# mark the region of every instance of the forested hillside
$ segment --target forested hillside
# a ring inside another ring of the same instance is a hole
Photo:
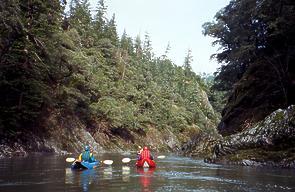
[[[161,56],[155,56],[152,50],[152,42],[147,32],[143,40],[140,36],[131,37],[125,32],[121,35],[117,34],[115,14],[110,18],[106,17],[107,7],[103,0],[98,1],[95,13],[90,11],[90,5],[88,0],[72,0],[68,2],[69,11],[65,13],[66,1],[43,1],[39,0],[25,1],[3,0],[0,5],[0,32],[1,36],[0,47],[0,133],[2,140],[1,144],[13,141],[19,141],[18,138],[27,138],[27,134],[33,133],[39,137],[50,138],[53,142],[58,134],[65,134],[69,131],[81,132],[81,129],[76,130],[77,126],[88,132],[100,144],[117,143],[111,139],[116,135],[120,136],[128,143],[135,143],[134,134],[147,135],[151,129],[168,132],[176,135],[182,133],[184,138],[189,138],[192,133],[196,133],[200,131],[213,132],[218,119],[207,99],[202,79],[192,71],[191,65],[192,57],[189,50],[185,56],[183,66],[176,66],[167,56],[170,48]],[[65,140],[59,147],[63,150],[69,150]],[[56,138],[61,140],[66,138]]]

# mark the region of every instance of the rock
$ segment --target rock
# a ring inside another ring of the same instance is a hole
[[[242,132],[225,137],[222,139],[217,141],[212,147],[213,154],[211,156],[212,162],[220,162],[225,160],[236,161],[243,165],[250,166],[261,166],[265,165],[269,166],[290,167],[294,166],[295,156],[295,152],[294,148],[295,144],[295,106],[291,106],[284,110],[280,108],[252,127]],[[255,160],[240,159],[245,157],[251,157]]]
[[[224,137],[213,135],[207,135],[203,133],[197,134],[192,140],[188,142],[181,148],[185,155],[195,156],[206,155],[206,152],[210,154],[203,160],[208,163],[223,163],[250,166],[263,166],[288,167],[286,168],[294,167],[295,157],[295,106],[291,106],[284,110],[281,109],[277,110],[268,116],[263,120],[243,131],[239,133]]]

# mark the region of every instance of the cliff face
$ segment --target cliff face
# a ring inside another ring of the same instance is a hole
[[[209,162],[222,163],[231,163],[245,165],[263,166],[266,165],[284,167],[290,167],[295,168],[295,106],[291,106],[284,110],[280,109],[277,110],[255,125],[246,130],[239,133],[228,136],[216,141],[212,146],[212,156],[206,160]]]

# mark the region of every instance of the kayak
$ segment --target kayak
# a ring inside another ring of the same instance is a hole
[[[98,166],[99,164],[99,162],[97,161],[93,162],[89,163],[91,162],[81,161],[82,162],[78,161],[75,161],[71,166],[72,169],[92,169]]]
[[[150,159],[147,158],[139,160],[136,162],[136,166],[139,167],[148,167],[152,168],[156,167],[156,165],[155,161],[154,161]]]

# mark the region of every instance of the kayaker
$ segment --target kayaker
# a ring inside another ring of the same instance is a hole
[[[153,160],[153,158],[151,154],[149,149],[147,149],[149,148],[145,146],[139,155],[138,160],[145,159],[147,158]]]
[[[138,146],[137,156],[138,155],[140,155],[143,150],[141,146]]]
[[[138,161],[140,159],[140,155],[143,150],[144,149],[140,146],[138,146],[137,157]]]
[[[91,163],[96,161],[96,160],[93,155],[90,151],[90,148],[87,144],[85,147],[85,151],[79,155],[79,156],[78,160],[81,161],[85,161]]]

